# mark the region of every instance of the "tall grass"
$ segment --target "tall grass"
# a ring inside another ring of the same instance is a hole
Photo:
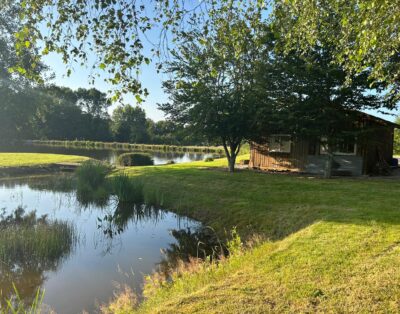
[[[4,211],[0,216],[0,270],[1,278],[0,295],[0,313],[40,313],[43,293],[40,289],[46,277],[45,273],[49,271],[56,271],[63,261],[69,257],[78,240],[74,225],[68,222],[48,219],[47,216],[38,217],[35,211],[26,214],[23,208],[17,208],[13,213],[6,215]],[[21,292],[22,299],[18,292]]]
[[[44,295],[44,290],[38,289],[30,305],[27,305],[20,296],[18,290],[15,285],[13,285],[14,295],[9,298],[5,302],[5,311],[3,312],[0,306],[0,313],[19,314],[40,314],[42,311]]]
[[[111,168],[103,162],[97,161],[89,160],[91,161],[84,162],[81,166],[76,169],[76,174],[78,181],[78,189],[87,189],[94,190],[104,185],[106,181],[106,175],[110,172]]]
[[[7,216],[3,213],[1,216],[0,227],[0,260],[3,264],[12,265],[20,267],[37,267],[38,265],[49,270],[54,268],[62,258],[67,257],[70,253],[76,240],[75,229],[71,223],[57,220],[49,221],[46,216],[38,217],[35,211],[26,214],[23,208],[17,208],[12,215]]]
[[[124,203],[143,203],[144,199],[143,184],[137,180],[136,180],[123,173],[112,177],[109,180],[111,188],[111,193],[118,197],[119,202]]]

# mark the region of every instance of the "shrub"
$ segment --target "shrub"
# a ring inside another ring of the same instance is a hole
[[[153,165],[154,163],[153,159],[152,159],[151,155],[147,154],[139,153],[123,153],[125,154],[121,154],[118,158],[118,164],[121,166],[144,166]]]
[[[210,162],[214,161],[214,158],[210,157],[208,157],[203,160],[206,162]]]

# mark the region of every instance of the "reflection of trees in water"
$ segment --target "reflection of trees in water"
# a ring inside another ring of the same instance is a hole
[[[37,217],[36,212],[25,213],[24,208],[18,208],[11,215],[6,215],[4,209],[0,216],[0,280],[1,300],[0,304],[10,297],[14,294],[13,284],[15,285],[22,300],[28,303],[32,302],[38,289],[42,286],[46,278],[44,273],[50,271],[56,271],[61,265],[65,259],[69,257],[75,246],[77,239],[74,226],[70,223],[56,220],[52,221],[48,220],[47,216]]]
[[[124,203],[116,201],[115,209],[111,210],[102,217],[98,217],[97,222],[98,222],[97,226],[104,237],[102,242],[103,246],[104,254],[110,253],[121,242],[118,242],[120,235],[127,229],[129,224],[136,225],[140,223],[145,223],[151,221],[154,225],[164,218],[164,211],[151,206],[140,204]]]
[[[224,243],[222,243],[213,229],[209,227],[200,226],[193,229],[190,228],[178,230],[172,230],[171,233],[177,242],[169,245],[169,248],[163,250],[165,257],[160,264],[161,271],[167,273],[171,268],[175,268],[180,261],[189,262],[190,258],[208,259],[212,260],[228,255],[228,251]]]
[[[30,189],[38,191],[66,192],[72,192],[75,188],[76,184],[76,180],[74,176],[70,174],[64,173],[60,173],[56,175],[52,174],[32,177],[28,177],[13,179],[9,179],[0,180],[0,187],[13,188],[18,187],[22,185],[27,185]]]
[[[81,207],[86,208],[94,205],[95,206],[100,208],[104,208],[109,205],[110,195],[109,191],[108,191],[107,187],[102,186],[94,190],[77,189],[76,194],[76,198],[78,202]]]

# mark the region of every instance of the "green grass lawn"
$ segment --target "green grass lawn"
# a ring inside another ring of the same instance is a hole
[[[0,167],[30,167],[41,166],[58,163],[70,163],[81,162],[89,159],[86,157],[67,155],[49,154],[33,153],[0,153]]]
[[[263,235],[265,241],[240,255],[233,256],[217,267],[205,266],[177,277],[172,284],[165,284],[163,288],[147,289],[153,291],[137,310],[140,313],[219,313],[314,312],[400,312],[400,181],[348,178],[327,180],[318,178],[280,174],[266,174],[249,171],[241,171],[231,174],[218,168],[226,162],[219,160],[211,163],[200,162],[168,166],[130,168],[124,171],[144,182],[146,199],[163,207],[201,220],[214,228],[222,235],[236,226],[243,238],[253,234]],[[113,309],[114,313],[128,313],[134,310],[121,311],[122,304],[128,305],[126,297],[122,296]]]

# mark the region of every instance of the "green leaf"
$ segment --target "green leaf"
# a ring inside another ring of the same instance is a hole
[[[140,95],[136,94],[135,97],[137,101],[139,104],[143,102],[143,100]]]

